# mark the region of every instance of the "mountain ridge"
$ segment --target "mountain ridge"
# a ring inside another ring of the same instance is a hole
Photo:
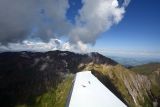
[[[149,76],[138,73],[126,68],[115,61],[100,54],[95,52],[87,54],[83,54],[75,53],[67,51],[63,51],[55,50],[57,51],[41,52],[25,52],[27,51],[19,52],[6,52],[0,53],[0,85],[1,83],[0,90],[0,102],[2,106],[7,107],[14,107],[18,104],[24,104],[35,107],[37,97],[53,89],[53,92],[56,92],[53,99],[59,99],[58,95],[63,96],[63,94],[58,94],[61,93],[56,91],[59,84],[65,82],[64,79],[69,77],[66,75],[72,75],[71,78],[77,72],[84,70],[89,70],[106,86],[116,95],[124,102],[129,106],[133,107],[138,106],[142,106],[146,105],[151,106],[157,105],[159,96],[159,88],[160,88],[158,84],[157,79],[160,75],[155,75],[154,71]],[[31,97],[34,97],[33,101],[30,101]],[[59,90],[63,92],[62,86]],[[70,89],[67,85],[67,89]],[[160,71],[157,71],[158,74]],[[154,89],[153,86],[153,82],[154,84]],[[68,84],[70,83],[63,83]],[[154,95],[157,94],[158,96]],[[24,106],[27,107],[29,106]]]

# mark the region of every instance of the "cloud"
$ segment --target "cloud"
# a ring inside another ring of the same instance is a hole
[[[11,51],[32,51],[43,52],[57,50],[71,51],[78,52],[86,52],[87,50],[87,45],[84,44],[79,41],[78,44],[71,44],[68,42],[64,42],[58,39],[53,39],[53,38],[48,41],[49,42],[37,41],[25,40],[20,43],[8,43],[8,45],[6,46],[0,44],[0,50],[1,50],[0,52]]]
[[[32,32],[33,35],[33,29],[37,29],[37,32],[34,32],[36,37],[40,38],[45,41],[46,41],[53,37],[57,33],[62,35],[66,34],[68,29],[70,26],[68,22],[66,21],[65,16],[66,11],[69,5],[68,4],[67,0],[41,0],[0,0],[0,43],[6,44],[12,42],[20,42],[29,37]],[[51,32],[49,35],[48,32]]]
[[[107,30],[114,24],[118,24],[123,17],[124,12],[125,14],[125,8],[123,7],[119,7],[118,5],[118,1],[116,0],[83,0],[83,6],[79,13],[81,15],[77,16],[76,23],[75,27],[72,29],[69,35],[72,42],[76,42],[80,40],[82,40],[80,41],[86,44],[89,43],[94,44],[101,33],[105,32]]]
[[[56,47],[58,45],[53,43],[54,44],[56,48],[62,49],[77,50],[85,51],[88,44],[94,45],[97,39],[101,34],[109,29],[112,25],[117,24],[121,21],[125,12],[125,8],[129,3],[130,0],[124,0],[123,5],[119,6],[118,0],[82,0],[82,4],[83,4],[82,8],[78,12],[75,18],[75,24],[71,23],[66,17],[66,13],[69,7],[68,0],[11,0],[0,0],[0,40],[1,46],[0,44],[0,49],[11,48],[9,49],[15,48],[16,44],[16,50],[22,50],[22,48],[30,50],[36,49],[42,50],[46,49],[50,50],[50,44],[52,40],[57,40],[64,36],[69,41],[62,42],[61,47]],[[29,44],[33,44],[30,48],[25,48]],[[44,46],[44,49],[40,48]],[[48,47],[45,45],[49,45]]]
[[[127,7],[131,1],[132,0],[124,0],[123,5],[125,7]]]
[[[39,41],[34,42],[36,41],[33,41],[25,40],[20,43],[8,43],[8,45],[6,46],[0,46],[0,50],[3,51],[41,51],[39,52],[50,51],[60,49],[61,49],[62,41],[57,39],[51,39],[47,42]]]
[[[77,41],[77,43],[75,44],[73,44],[69,42],[64,43],[62,46],[61,50],[65,50],[77,52],[82,52],[83,53],[87,52],[87,45],[81,42],[82,41]]]

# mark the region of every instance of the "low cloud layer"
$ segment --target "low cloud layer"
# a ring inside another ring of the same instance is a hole
[[[75,18],[75,22],[74,24],[69,21],[66,16],[66,13],[70,5],[67,0],[9,0],[0,0],[0,51],[7,50],[24,50],[22,49],[30,50],[37,50],[41,51],[46,50],[60,49],[65,50],[80,50],[84,51],[86,49],[88,44],[94,45],[98,37],[104,32],[109,29],[112,25],[117,24],[121,21],[125,12],[125,7],[129,4],[130,0],[124,0],[121,7],[117,0],[82,0],[82,4],[83,4],[82,8],[78,12]],[[67,38],[67,41],[63,42],[64,41],[58,40],[63,37]],[[31,45],[29,48],[29,44]]]

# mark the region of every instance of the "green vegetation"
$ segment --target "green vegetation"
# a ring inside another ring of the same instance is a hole
[[[85,70],[89,70],[98,72],[101,76],[102,78],[103,76],[103,80],[101,80],[102,84],[103,82],[104,84],[105,85],[109,83],[107,82],[106,81],[110,81],[112,85],[116,86],[112,88],[114,89],[111,88],[111,92],[112,91],[116,89],[121,95],[120,95],[123,99],[124,100],[128,103],[130,107],[134,107],[134,102],[130,94],[127,89],[125,84],[124,83],[125,80],[126,82],[125,77],[128,77],[129,74],[133,72],[131,71],[130,71],[122,66],[120,65],[113,66],[111,65],[105,66],[107,65],[99,64],[94,64],[90,63],[92,64],[85,65],[85,67],[86,65]],[[110,86],[106,86],[109,88],[110,88]],[[115,93],[116,95],[118,94],[116,93]],[[104,83],[106,82],[106,84]]]
[[[147,64],[136,66],[130,69],[133,71],[141,74],[143,74],[148,75],[154,71],[158,70],[159,68],[160,70],[160,63],[150,63],[148,64]]]
[[[140,74],[147,75],[149,77],[152,84],[151,85],[151,90],[152,94],[156,97],[159,97],[160,95],[160,63],[148,63],[150,64],[139,65],[141,66],[136,66],[130,69],[133,71]]]
[[[160,70],[158,75],[156,72],[153,72],[153,73],[149,75],[150,80],[151,78],[152,85],[151,90],[153,94],[155,97],[159,97],[160,95]]]
[[[105,66],[107,65],[90,63],[79,67],[82,68],[85,70],[90,70],[93,72],[97,72],[100,76],[98,77],[102,83],[108,87],[112,92],[114,89],[113,84],[117,90],[120,94],[121,97],[122,95],[123,100],[125,100],[129,106],[130,107],[152,107],[153,105],[152,106],[153,97],[158,98],[159,98],[160,94],[160,82],[159,76],[160,78],[160,72],[159,70],[160,64],[155,63],[149,64],[144,65],[133,68],[132,69],[132,70],[126,68],[120,65],[114,65],[116,66],[109,65]],[[111,82],[111,86],[106,84],[110,84],[109,81]],[[153,96],[149,96],[151,95],[148,93],[152,93]]]
[[[58,85],[57,87],[52,89],[45,93],[39,96],[34,100],[36,101],[30,101],[35,103],[31,103],[30,105],[25,104],[21,105],[17,105],[16,107],[65,107],[66,102],[68,94],[70,90],[72,83],[73,78],[74,78],[73,74],[67,74],[64,80],[59,84]]]

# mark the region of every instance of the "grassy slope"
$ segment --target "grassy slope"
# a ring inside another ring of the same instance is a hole
[[[147,79],[150,78],[154,78],[152,79],[151,80],[151,90],[154,95],[158,97],[160,93],[160,87],[157,83],[157,79],[159,79],[159,76],[155,75],[143,75],[143,73],[139,73],[141,70],[137,72],[134,71],[134,72],[128,69],[127,69],[120,65],[112,66],[100,65],[94,64],[90,63],[92,64],[84,65],[85,67],[80,66],[83,68],[85,68],[85,70],[89,70],[99,72],[103,77],[104,75],[104,79],[107,78],[109,79],[118,90],[121,94],[124,99],[128,104],[131,107],[135,107],[139,106],[144,107],[144,106],[148,107],[152,107],[152,103],[151,99],[146,92],[146,88],[150,88],[146,82],[148,83],[150,80]],[[134,100],[133,97],[135,97],[137,105],[136,105]],[[157,65],[156,66],[157,68]]]
[[[67,75],[65,79],[58,85],[56,89],[54,88],[47,92],[42,95],[41,95],[36,98],[36,101],[32,101],[35,103],[31,103],[30,105],[23,104],[25,105],[18,105],[15,107],[65,107],[65,105],[67,98],[69,92],[72,84],[73,76],[74,75],[71,74]]]
[[[118,66],[120,65],[113,67],[115,66],[108,66],[102,65],[92,64],[94,65],[90,64],[92,65],[86,65],[88,66],[84,69],[94,71],[94,69],[97,73],[98,72],[106,78],[108,78],[111,80],[111,81],[122,95],[124,99],[129,105],[130,106],[134,106],[134,103],[125,86],[124,82],[122,80],[120,75],[118,75],[122,73],[119,72],[123,72],[129,73],[124,70],[127,70],[120,67],[122,66]],[[113,75],[112,76],[110,79],[109,76],[109,75]],[[122,74],[123,75],[125,73]]]
[[[138,73],[147,75],[148,73],[148,75],[157,70],[160,69],[160,63],[151,63],[147,64],[136,66],[130,69],[133,71]]]
[[[159,96],[160,98],[160,77],[159,79],[160,75],[160,72],[159,74],[160,70],[160,63],[152,63],[148,64],[143,64],[145,65],[136,66],[130,69],[133,71],[141,74],[142,74],[146,75],[150,78],[152,83],[152,87],[151,90],[154,96],[158,98]]]

